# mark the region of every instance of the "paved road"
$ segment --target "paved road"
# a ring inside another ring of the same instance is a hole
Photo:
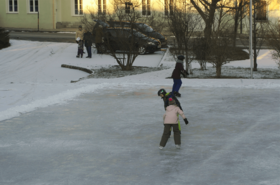
[[[67,42],[74,43],[75,41],[75,34],[65,33],[51,33],[33,32],[10,32],[10,38],[13,39],[26,40],[37,41],[41,41],[58,42]]]
[[[176,149],[173,142],[173,137],[169,140],[165,149],[160,151],[158,147],[163,128],[162,124],[163,106],[162,100],[155,95],[160,86],[152,88],[142,87],[125,88],[121,86],[102,89],[90,94],[85,94],[66,104],[42,108],[15,118],[0,122],[0,185],[35,185],[42,184],[65,185],[119,184],[126,185],[141,185],[145,184],[162,185],[180,185],[184,184],[205,185],[280,185],[279,173],[280,169],[279,124],[279,115],[280,93],[278,89],[201,88],[182,88],[181,92],[183,96],[180,100],[185,113],[191,123],[186,126],[182,124],[182,146],[180,150]]]

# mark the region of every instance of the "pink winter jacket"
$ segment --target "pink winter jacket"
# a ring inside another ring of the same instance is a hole
[[[166,111],[163,117],[164,121],[164,124],[178,124],[178,114],[180,114],[183,119],[187,118],[184,116],[186,115],[184,115],[182,110],[178,107],[174,105],[171,105],[166,107]]]

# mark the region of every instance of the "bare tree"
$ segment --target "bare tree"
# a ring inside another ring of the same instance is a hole
[[[253,0],[253,5],[252,10],[253,16],[252,14],[253,20],[253,44],[252,42],[253,48],[253,56],[254,64],[253,71],[257,71],[257,58],[261,49],[265,42],[266,38],[267,29],[265,29],[269,27],[269,21],[267,20],[266,13],[266,7],[268,4],[264,7],[263,1],[257,0]],[[239,39],[243,45],[244,46],[249,50],[248,45],[249,41],[249,37],[245,35],[240,35]],[[249,20],[247,20],[245,25],[247,28],[248,31],[249,29]],[[250,18],[247,11],[248,19]]]
[[[273,50],[272,55],[273,59],[275,59],[279,69],[280,69],[280,39],[279,41],[280,35],[280,26],[278,22],[274,22],[269,24],[269,30],[267,42],[268,46],[270,46]]]
[[[205,41],[209,47],[209,48],[205,51],[209,53],[206,54],[207,58],[206,57],[207,62],[211,63],[216,69],[216,75],[219,79],[220,78],[222,73],[222,66],[227,63],[228,63],[232,60],[234,53],[232,45],[233,41],[232,36],[231,38],[232,32],[229,30],[232,30],[232,23],[231,19],[227,18],[230,16],[230,11],[223,8],[223,4],[221,4],[221,5],[217,12],[218,14],[215,18],[213,25],[213,31],[211,35],[211,39]]]
[[[230,31],[231,35],[232,39],[230,39],[233,46],[235,46],[236,35],[237,31],[238,24],[237,20],[240,14],[235,14],[235,25],[231,24],[222,24],[218,21],[225,21],[232,22],[232,17],[228,14],[240,9],[241,9],[246,5],[245,2],[240,3],[238,7],[234,6],[233,1],[215,0],[190,0],[191,3],[203,20],[205,25],[204,30],[204,38],[197,39],[195,48],[197,57],[200,61],[201,69],[205,69],[206,67],[205,58],[211,58],[208,54],[213,53],[213,51],[207,51],[212,47],[213,43],[218,43],[213,41],[213,31],[216,30],[215,36],[216,34],[221,32],[224,36],[224,29],[216,26],[227,26],[227,32]],[[228,42],[224,42],[223,44],[228,44]],[[218,42],[220,46],[222,43]],[[230,35],[226,34],[227,36],[231,36]],[[233,32],[229,30],[234,30]]]
[[[190,11],[190,9],[186,8],[187,5],[181,1],[177,6],[171,7],[169,9],[173,8],[173,12],[172,15],[167,15],[168,26],[170,30],[173,34],[175,37],[177,42],[173,44],[175,44],[170,50],[174,57],[178,55],[185,55],[185,64],[186,62],[185,69],[186,71],[190,71],[190,74],[192,74],[192,69],[191,71],[190,65],[193,60],[195,56],[193,52],[193,44],[192,37],[195,34],[196,30],[201,30],[202,28],[201,21],[201,17],[198,15]]]
[[[234,12],[234,24],[233,41],[233,47],[237,46],[236,45],[236,41],[238,29],[239,23],[240,25],[240,33],[241,35],[243,30],[242,23],[243,25],[243,20],[246,16],[246,14],[244,14],[244,10],[245,6],[249,4],[250,3],[246,0],[235,0],[235,8],[231,10]]]
[[[217,0],[190,0],[190,1],[193,6],[197,11],[199,13],[205,24],[204,32],[204,36],[206,39],[207,40],[211,38],[213,25],[215,20],[215,13],[217,9],[222,9],[220,8],[227,9],[234,9],[236,8],[232,6],[232,2],[231,1]]]
[[[91,20],[97,19],[109,22],[116,21],[124,22],[130,26],[121,25],[117,27],[111,26],[105,30],[104,41],[101,47],[104,53],[111,55],[116,61],[118,63],[122,70],[132,70],[132,66],[134,62],[138,55],[145,52],[142,42],[143,40],[139,39],[141,33],[136,31],[140,29],[134,25],[136,22],[143,21],[143,18],[138,10],[142,2],[135,0],[128,1],[124,0],[111,0],[110,2],[113,7],[112,13],[108,11],[104,13],[96,12],[94,10],[90,11],[90,15],[88,19],[86,16],[83,20],[84,24],[88,25],[93,28],[94,23],[91,23]],[[116,46],[121,46],[121,50],[119,47]]]
[[[108,32],[105,36],[105,42],[107,42],[109,53],[113,58],[115,58],[117,63],[118,63],[122,70],[131,70],[134,62],[136,58],[139,54],[138,50],[141,50],[141,46],[135,44],[137,38],[135,32],[136,27],[134,25],[141,17],[141,13],[135,9],[140,6],[139,1],[134,1],[128,2],[124,0],[114,0],[111,2],[114,6],[114,13],[108,16],[109,20],[126,21],[130,24],[130,28],[123,27],[116,29],[115,28],[112,32]],[[122,52],[116,52],[116,45],[122,46]],[[115,34],[114,36],[115,40],[111,40],[111,34]]]

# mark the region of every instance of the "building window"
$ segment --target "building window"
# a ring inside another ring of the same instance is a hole
[[[75,15],[83,15],[83,0],[75,0],[74,3],[74,7]]]
[[[29,11],[32,12],[38,12],[39,6],[39,2],[38,1],[40,0],[29,0]]]
[[[129,2],[125,2],[125,13],[129,14],[130,12],[130,6],[133,6],[133,3]]]
[[[174,0],[164,0],[165,2],[164,7],[165,5],[164,10],[166,16],[171,15],[175,14],[174,13]]]
[[[151,2],[150,4],[151,0],[142,0],[142,15],[151,15]]]
[[[106,0],[98,0],[98,14],[106,14]]]
[[[9,0],[9,12],[18,12],[18,0]]]
[[[258,21],[262,21],[267,20],[267,5],[266,1],[259,1],[257,4],[256,10],[257,8],[256,19]]]

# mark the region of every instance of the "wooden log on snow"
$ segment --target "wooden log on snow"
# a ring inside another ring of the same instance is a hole
[[[76,66],[66,65],[67,64],[62,64],[61,67],[67,68],[80,70],[88,73],[91,74],[93,73],[91,70],[84,68]]]

